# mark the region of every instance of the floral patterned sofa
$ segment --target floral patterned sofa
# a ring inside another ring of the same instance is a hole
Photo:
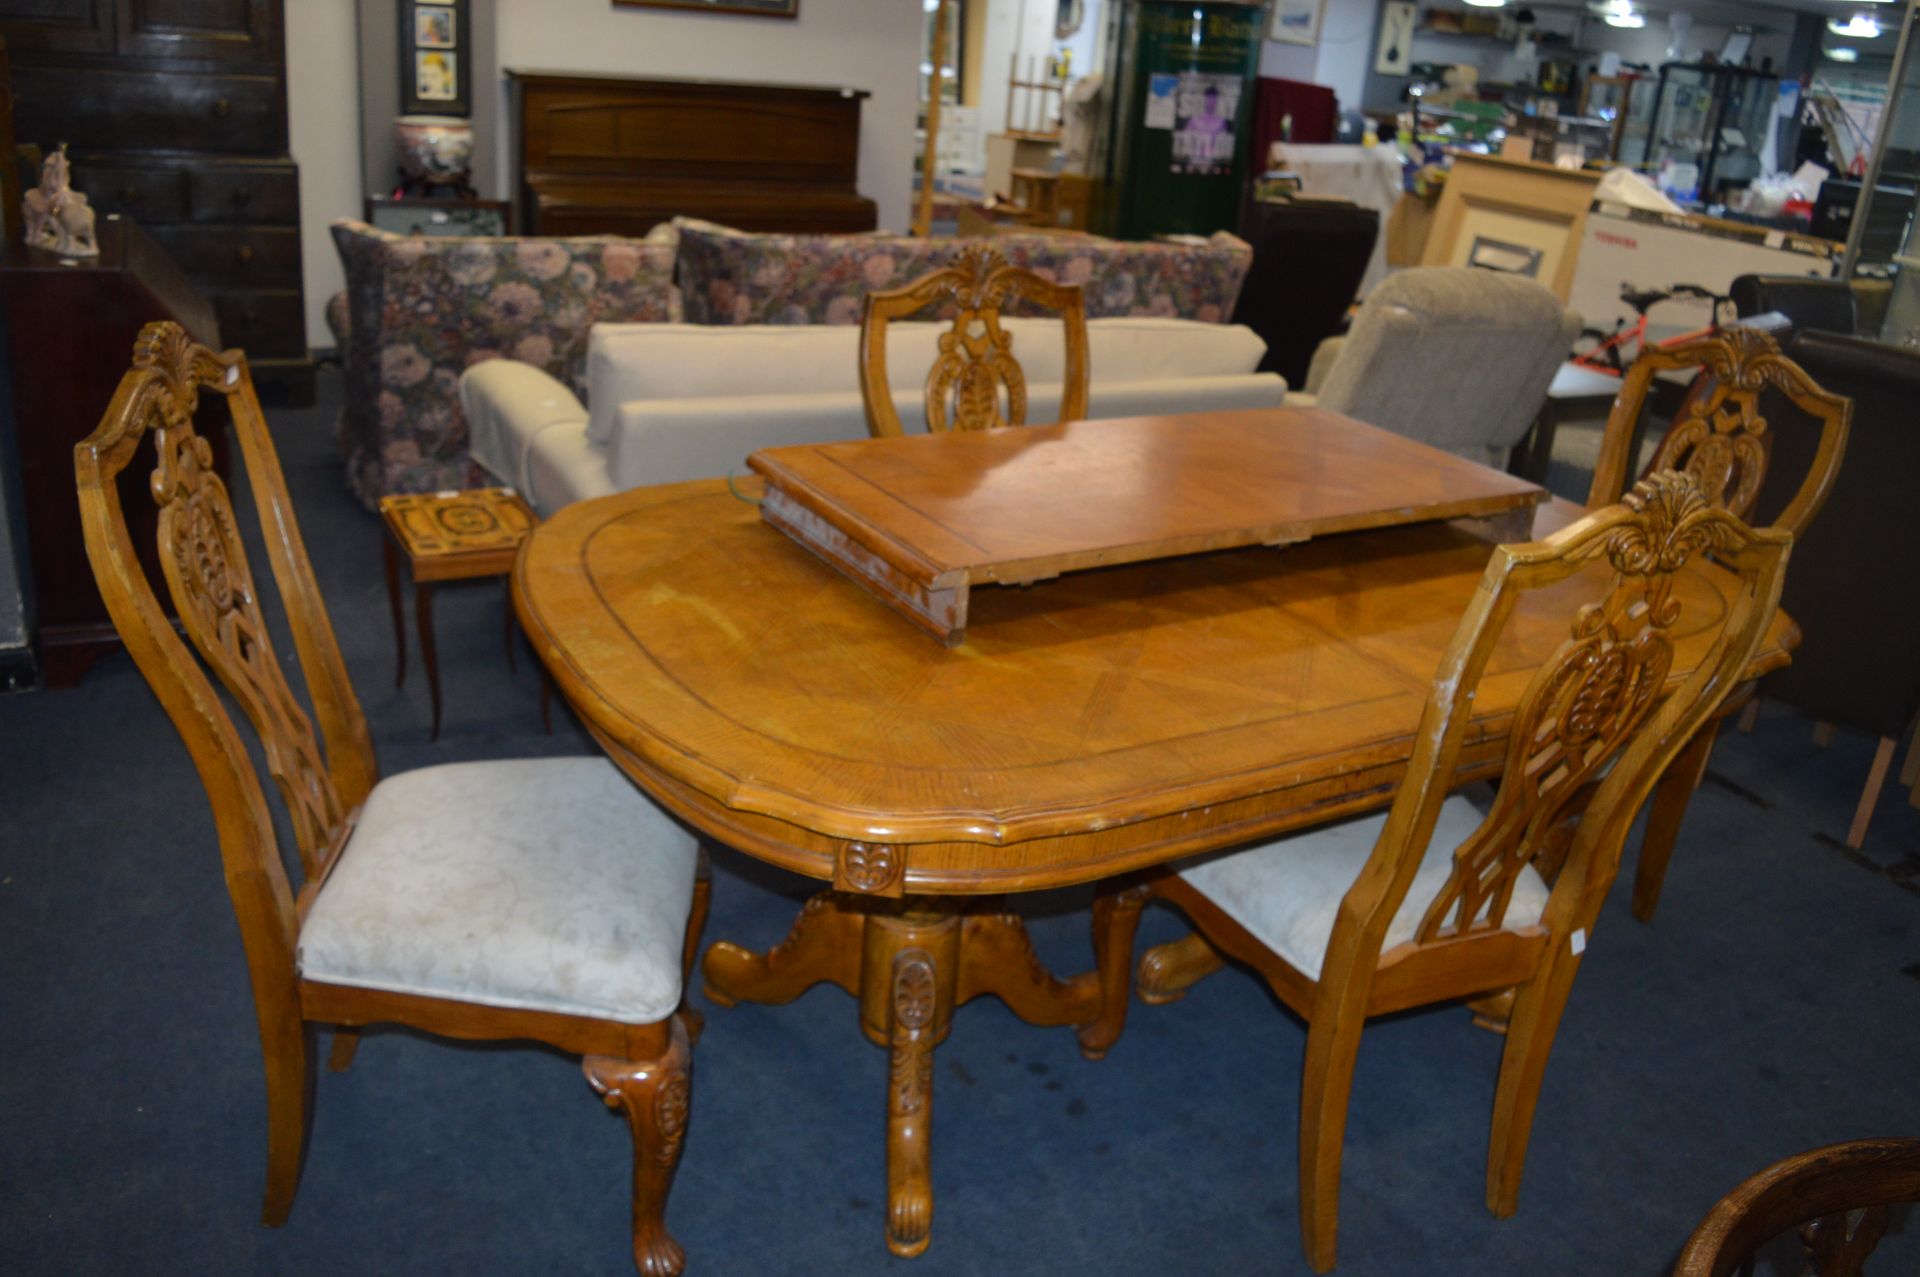
[[[348,283],[326,312],[346,365],[346,396],[340,430],[350,488],[371,507],[382,494],[477,486],[488,481],[472,458],[458,388],[460,374],[474,364],[499,357],[527,363],[583,393],[588,331],[599,322],[690,322],[700,324],[857,324],[868,289],[897,286],[946,263],[966,241],[884,235],[751,235],[691,219],[679,219],[644,238],[430,238],[397,236],[348,219],[331,227]],[[1131,243],[1081,235],[1033,234],[995,237],[994,244],[1008,259],[1051,278],[1085,287],[1090,317],[1167,316],[1225,323],[1251,261],[1251,248],[1230,234],[1171,243]]]

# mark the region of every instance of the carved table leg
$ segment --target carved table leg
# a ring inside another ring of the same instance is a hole
[[[1196,931],[1176,940],[1153,947],[1143,955],[1138,966],[1137,986],[1141,1000],[1152,1005],[1161,1005],[1179,1000],[1194,983],[1224,967],[1225,959],[1205,937]]]
[[[849,993],[860,993],[860,942],[865,920],[862,912],[844,907],[833,892],[820,892],[807,901],[783,943],[761,956],[729,942],[717,942],[708,949],[702,968],[705,992],[715,1002],[729,1007],[740,1001],[786,1003],[818,982],[831,981]]]
[[[861,951],[861,1023],[869,1037],[888,1046],[891,1053],[887,1105],[888,1248],[904,1258],[919,1255],[929,1244],[933,1206],[930,1174],[933,1064],[933,1049],[949,1032],[960,960],[961,925],[958,900],[912,899],[892,908],[878,904],[867,916]]]
[[[632,1219],[634,1260],[643,1277],[678,1277],[684,1266],[684,1252],[663,1224],[664,1209],[683,1142],[689,1106],[689,1047],[685,1032],[677,1021],[672,1021],[670,1045],[665,1055],[654,1061],[631,1061],[608,1056],[588,1056],[583,1059],[583,1073],[610,1108],[621,1109],[628,1121],[633,1141]]]
[[[963,1004],[982,994],[997,996],[1026,1023],[1041,1026],[1088,1025],[1098,1017],[1100,1006],[1098,974],[1090,971],[1065,982],[1056,978],[1041,963],[1020,916],[1010,911],[968,913],[963,920],[955,1004]]]
[[[930,1174],[933,1050],[948,1034],[955,1005],[991,993],[1027,1022],[1042,1025],[1092,1025],[1101,1011],[1099,978],[1093,971],[1064,982],[1053,977],[1039,961],[1020,917],[1010,912],[966,911],[963,899],[913,897],[903,901],[829,891],[810,898],[781,945],[761,956],[724,941],[709,947],[702,965],[708,996],[726,1006],[742,1000],[784,1003],[818,982],[829,981],[859,996],[862,1031],[891,1052],[887,1109],[888,1192],[887,1239],[890,1251],[905,1258],[922,1253],[929,1243],[933,1205]]]
[[[1101,884],[1092,911],[1093,943],[1101,997],[1099,1018],[1079,1029],[1078,1038],[1083,1057],[1093,1060],[1101,1059],[1117,1040],[1124,1027],[1130,995],[1133,943],[1142,909],[1152,893],[1146,884],[1120,882]]]

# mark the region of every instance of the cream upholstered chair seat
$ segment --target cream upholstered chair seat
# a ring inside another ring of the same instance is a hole
[[[1291,966],[1317,981],[1339,906],[1372,853],[1388,818],[1385,811],[1317,828],[1240,851],[1209,857],[1181,867],[1180,876]],[[1381,948],[1383,953],[1414,938],[1421,919],[1448,879],[1455,849],[1478,829],[1485,817],[1468,799],[1454,794],[1441,805],[1432,837],[1410,888],[1387,928]],[[1548,886],[1530,863],[1519,872],[1503,923],[1507,929],[1522,929],[1540,922],[1549,894]]]
[[[682,957],[696,868],[697,842],[605,759],[583,757],[460,763],[423,768],[381,780],[369,794],[358,822],[300,931],[299,963],[306,979],[487,1005],[643,1024],[670,1017],[681,999]]]

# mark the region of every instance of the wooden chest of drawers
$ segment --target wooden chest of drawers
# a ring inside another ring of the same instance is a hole
[[[283,0],[0,0],[0,31],[11,53],[16,138],[47,147],[66,141],[73,159],[75,185],[101,214],[118,213],[138,223],[214,306],[226,344],[246,349],[262,391],[302,402],[312,399],[312,375],[302,290],[298,170],[288,155]]]

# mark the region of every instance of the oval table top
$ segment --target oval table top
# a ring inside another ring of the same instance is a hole
[[[1257,547],[1098,570],[1022,588],[981,589],[964,646],[947,649],[758,517],[758,483],[712,480],[628,491],[566,507],[531,534],[516,565],[512,589],[521,621],[563,691],[613,759],[658,800],[719,841],[845,889],[884,895],[1018,891],[1086,881],[1387,804],[1404,769],[1436,666],[1486,566],[1490,545],[1463,526],[1437,523],[1335,536],[1277,550]],[[1577,603],[1601,595],[1607,582],[1604,566],[1521,600],[1482,683],[1460,779],[1495,774],[1512,711],[1531,674],[1567,636]],[[1703,563],[1681,577],[1673,679],[1692,672],[1733,589],[1732,579]],[[1784,665],[1798,631],[1779,616],[1750,674]],[[1579,509],[1561,501],[1542,509],[1539,531],[1564,524]]]

